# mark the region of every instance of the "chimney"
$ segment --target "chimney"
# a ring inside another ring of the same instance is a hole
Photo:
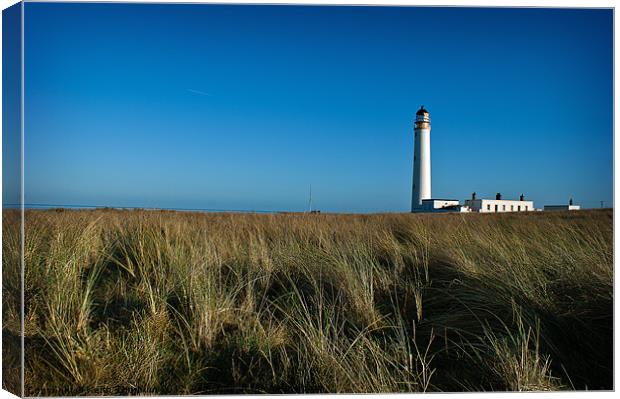
[[[476,200],[476,192],[473,192],[471,198],[472,200]]]
[[[501,193],[497,192],[499,193],[496,193],[496,200],[501,200]]]
[[[521,193],[520,197],[520,201],[524,201],[525,198],[523,193],[522,195]]]

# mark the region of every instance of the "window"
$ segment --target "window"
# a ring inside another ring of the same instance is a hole
[[[498,212],[498,206],[496,203],[495,208],[495,212]]]
[[[528,210],[528,206],[526,204],[525,209],[526,212]]]
[[[490,204],[487,204],[487,210],[490,211],[491,207],[490,209]]]
[[[517,206],[517,211],[521,211],[521,206],[519,206],[521,205]]]
[[[514,205],[511,205],[510,208],[511,211],[514,211]]]
[[[505,211],[506,211],[506,205],[502,205],[502,210]]]

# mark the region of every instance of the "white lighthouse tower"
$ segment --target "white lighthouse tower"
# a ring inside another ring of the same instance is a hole
[[[413,174],[412,197],[412,212],[420,209],[422,205],[422,200],[431,198],[431,162],[430,139],[430,133],[431,129],[429,112],[422,106],[416,113],[414,129],[414,151]]]

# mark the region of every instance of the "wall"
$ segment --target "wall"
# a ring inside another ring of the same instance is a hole
[[[576,210],[580,210],[580,206],[578,205],[545,205],[544,208],[545,211],[559,211]]]
[[[444,200],[432,199],[430,200],[423,200],[422,203],[422,207],[421,207],[423,211],[431,211],[442,208],[448,206],[460,205],[458,200]]]
[[[495,205],[497,205],[497,213],[510,212],[518,212],[519,206],[521,212],[525,211],[533,211],[535,210],[533,201],[504,200],[476,199],[478,200],[465,200],[465,205],[471,207],[474,212],[491,213],[496,212]],[[527,205],[527,210],[525,208]]]
[[[427,129],[414,129],[414,165],[413,176],[412,199],[412,211],[421,205],[421,200],[431,198],[431,162],[430,139],[430,127]]]

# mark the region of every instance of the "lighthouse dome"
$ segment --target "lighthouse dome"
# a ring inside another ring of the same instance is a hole
[[[429,114],[428,110],[425,109],[424,106],[420,106],[422,107],[416,112],[416,115],[427,115]]]

